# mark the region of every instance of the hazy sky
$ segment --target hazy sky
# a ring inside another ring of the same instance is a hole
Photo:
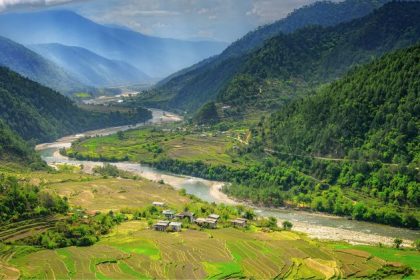
[[[242,36],[249,31],[261,25],[272,22],[278,19],[285,17],[288,13],[301,6],[315,2],[317,0],[0,0],[0,11],[5,12],[16,10],[23,10],[44,9],[48,8],[73,10],[89,18],[101,23],[123,25],[140,32],[154,36],[189,39],[210,39],[230,42]]]

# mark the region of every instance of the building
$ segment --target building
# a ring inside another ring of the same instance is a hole
[[[196,224],[200,226],[204,226],[206,222],[206,219],[204,218],[197,218],[195,221]]]
[[[160,231],[166,231],[166,230],[168,227],[170,223],[169,221],[158,221],[153,227],[155,230]]]
[[[178,222],[171,222],[169,225],[170,229],[176,232],[180,232],[182,227],[182,223]]]
[[[212,214],[208,216],[209,219],[213,219],[217,221],[219,220],[220,216],[216,214]]]
[[[174,216],[178,219],[182,219],[180,220],[187,218],[188,218],[191,223],[193,223],[195,220],[195,214],[191,212],[182,212],[177,214]]]
[[[166,210],[162,211],[162,214],[168,219],[173,219],[175,217],[175,213],[171,210]]]
[[[217,221],[216,219],[212,219],[208,218],[207,220],[206,218],[206,223],[208,227],[209,228],[213,229],[217,228]]]
[[[156,207],[164,207],[165,205],[165,203],[163,202],[153,202],[152,205]]]
[[[231,221],[233,226],[236,227],[243,227],[247,226],[247,219],[242,218],[238,218],[236,219]]]
[[[201,227],[205,227],[214,229],[215,228],[217,227],[217,220],[209,218],[197,218],[195,221],[195,223]]]

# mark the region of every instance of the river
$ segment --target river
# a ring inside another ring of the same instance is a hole
[[[355,244],[377,244],[380,242],[384,244],[391,244],[396,237],[404,239],[404,245],[409,246],[413,240],[420,239],[420,232],[411,230],[364,222],[328,215],[288,209],[269,209],[258,207],[254,207],[257,214],[265,217],[273,216],[279,219],[279,221],[288,220],[292,222],[294,226],[293,229],[307,234],[311,237],[321,239],[346,241]],[[223,183],[196,178],[188,176],[181,176],[161,171],[151,167],[139,164],[126,162],[119,162],[117,163],[111,163],[122,170],[129,171],[148,179],[155,181],[161,180],[177,189],[185,189],[187,193],[192,194],[206,201],[211,202],[230,204],[236,204],[236,202],[220,191]],[[52,166],[65,163],[73,165],[83,165],[86,172],[90,172],[93,167],[104,164],[102,162],[82,161],[74,160],[64,156],[59,153],[59,148],[66,148],[70,147],[72,142],[80,138],[87,136],[103,136],[130,129],[146,125],[156,125],[167,122],[180,121],[182,118],[174,114],[155,109],[151,109],[153,115],[152,119],[145,123],[138,124],[134,126],[125,126],[115,127],[81,133],[64,137],[52,143],[39,144],[36,148],[47,163]]]

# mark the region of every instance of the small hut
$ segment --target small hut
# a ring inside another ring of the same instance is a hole
[[[247,219],[242,218],[238,218],[236,219],[231,221],[232,225],[235,227],[243,227],[247,226]]]
[[[171,210],[166,210],[162,211],[162,214],[168,219],[173,219],[175,217],[175,213]]]
[[[170,229],[177,232],[180,232],[182,227],[182,223],[178,222],[171,222],[169,225]]]
[[[170,222],[168,221],[159,221],[152,227],[157,231],[166,231],[166,230],[168,227]]]

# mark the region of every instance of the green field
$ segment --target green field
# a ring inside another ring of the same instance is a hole
[[[312,241],[301,235],[291,232],[274,232],[270,233],[246,231],[230,228],[200,231],[194,230],[186,230],[180,233],[165,233],[149,230],[144,221],[130,221],[119,226],[109,235],[103,237],[101,241],[91,247],[72,247],[54,250],[25,251],[21,246],[2,248],[0,256],[9,255],[8,265],[19,268],[22,278],[53,279],[153,279],[171,278],[194,279],[213,278],[218,279],[227,278],[254,277],[258,279],[280,278],[297,279],[311,278],[320,279],[339,277],[367,277],[376,273],[387,265],[385,261],[375,256],[375,253],[367,253],[365,249],[357,250],[353,248],[331,248],[321,243]],[[396,264],[392,266],[388,264],[387,268],[396,272],[395,278],[400,278],[403,268]],[[23,252],[10,257],[10,250]]]
[[[188,161],[202,161],[209,164],[232,166],[240,167],[248,164],[249,159],[240,157],[235,151],[246,139],[247,131],[215,132],[208,132],[204,133],[175,131],[175,129],[139,129],[103,137],[92,138],[75,144],[71,148],[67,150],[67,154],[72,157],[96,160],[119,161],[127,160],[135,162],[151,163],[163,158],[169,158]]]
[[[53,250],[32,247],[13,242],[7,245],[0,245],[0,279],[34,278],[39,279],[157,279],[167,278],[200,279],[252,278],[261,279],[279,278],[298,279],[316,279],[370,277],[379,277],[394,274],[393,278],[401,278],[411,268],[416,270],[412,277],[417,277],[419,268],[418,264],[419,252],[375,247],[325,243],[309,239],[304,235],[289,231],[272,231],[266,232],[254,226],[247,230],[231,228],[221,224],[218,229],[210,230],[185,229],[179,233],[156,232],[150,229],[146,219],[127,221],[116,227],[107,235],[103,236],[95,245],[87,247],[70,247]],[[213,206],[203,202],[195,201],[165,185],[141,179],[135,180],[112,178],[108,179],[81,173],[76,169],[49,173],[44,172],[22,173],[19,179],[28,181],[68,198],[71,206],[80,206],[87,210],[103,211],[142,208],[154,201],[165,201],[170,208],[182,210],[185,204],[196,213],[208,212]],[[22,227],[35,225],[43,221],[34,220],[22,223]],[[219,206],[217,211],[222,211],[224,206]]]

